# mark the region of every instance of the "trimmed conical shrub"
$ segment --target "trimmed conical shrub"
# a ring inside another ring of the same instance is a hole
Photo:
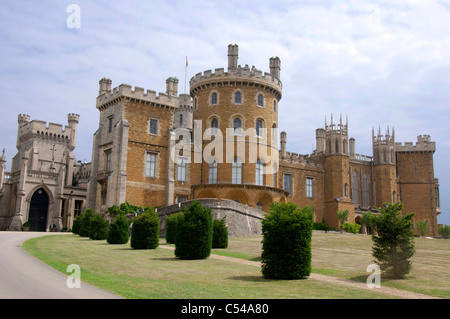
[[[203,208],[199,201],[194,201],[190,206],[186,208],[177,225],[177,231],[175,243],[175,256],[181,259],[204,259],[209,257],[211,252],[213,227],[212,224],[212,213],[211,209]]]

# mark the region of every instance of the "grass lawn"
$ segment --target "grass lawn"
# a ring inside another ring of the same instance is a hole
[[[78,264],[81,269],[81,280],[127,298],[157,298],[161,299],[196,298],[212,299],[309,298],[392,298],[393,296],[376,292],[332,284],[314,279],[300,280],[267,280],[262,277],[260,268],[227,261],[209,258],[204,260],[179,260],[174,257],[174,252],[160,247],[154,250],[131,250],[129,243],[124,245],[110,245],[103,241],[95,241],[73,235],[65,236],[49,236],[33,239],[24,243],[24,248],[30,253],[65,274],[68,264]],[[313,272],[355,280],[365,281],[368,275],[365,268],[373,261],[370,254],[371,244],[371,236],[323,233],[313,232]],[[450,255],[450,241],[442,240],[416,239],[416,252],[413,262],[414,269],[407,279],[395,281],[382,281],[382,285],[449,298],[449,271],[447,266]],[[226,255],[244,259],[258,261],[261,253],[261,236],[230,238],[228,249],[213,250],[214,254]],[[160,244],[166,243],[162,238]]]

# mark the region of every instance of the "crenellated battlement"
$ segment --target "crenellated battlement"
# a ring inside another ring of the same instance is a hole
[[[151,103],[173,108],[178,108],[179,102],[179,98],[175,96],[160,92],[158,95],[156,91],[150,90],[145,91],[143,88],[135,86],[133,90],[133,86],[126,84],[122,84],[117,87],[104,93],[97,98],[97,108],[101,109],[108,106],[109,104],[122,98],[127,98],[144,102]]]
[[[34,120],[25,124],[19,128],[19,137],[20,139],[24,138],[28,136],[37,136],[37,137],[53,139],[68,141],[71,139],[72,128],[69,126],[64,126],[60,124],[52,123],[51,122],[47,124],[47,122],[38,120]]]
[[[244,68],[239,65],[236,69],[229,69],[227,73],[223,68],[217,68],[214,73],[212,70],[207,70],[202,73],[201,72],[192,77],[190,81],[191,95],[198,87],[218,82],[224,83],[237,81],[242,82],[247,82],[256,83],[265,86],[267,86],[275,90],[279,93],[279,98],[281,98],[282,87],[282,83],[280,80],[269,73],[256,69],[253,65],[252,69],[246,64]]]
[[[307,155],[289,152],[286,152],[286,156],[284,158],[280,158],[280,162],[282,163],[295,164],[306,167],[308,166],[312,168],[322,168],[323,166],[315,161],[315,160],[312,155]]]
[[[428,135],[420,135],[417,137],[417,141],[415,146],[413,142],[406,142],[403,144],[399,142],[400,143],[395,143],[395,151],[398,152],[434,152],[436,149],[436,143],[433,141],[431,141],[431,137]]]

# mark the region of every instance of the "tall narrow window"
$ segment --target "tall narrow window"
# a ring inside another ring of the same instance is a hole
[[[242,165],[241,161],[237,158],[235,158],[232,164],[232,184],[241,184],[242,180]]]
[[[344,186],[344,196],[347,197],[348,197],[348,186],[347,182]]]
[[[310,177],[307,177],[306,180],[306,194],[307,198],[313,198],[313,185],[314,179]]]
[[[209,179],[208,177],[209,184],[217,184],[217,170],[218,166],[216,160],[212,160],[209,165]]]
[[[362,182],[362,207],[369,207],[369,181],[367,176],[365,172],[363,173]]]
[[[356,169],[354,170],[353,171],[351,177],[351,185],[352,201],[353,203],[360,204],[360,199],[359,192],[360,194],[359,185],[359,178]]]
[[[392,198],[392,203],[395,204],[396,202],[396,193],[397,192],[393,191]]]
[[[214,117],[211,121],[211,134],[218,134],[218,120],[215,118]]]
[[[288,191],[290,194],[292,191],[292,175],[290,174],[284,174],[284,190]]]
[[[275,99],[273,102],[273,111],[276,112],[276,108],[277,104]]]
[[[258,106],[263,107],[264,105],[263,95],[262,94],[258,94],[257,101],[258,99]]]
[[[212,92],[211,99],[211,105],[217,105],[217,94],[215,91],[213,94]]]
[[[113,129],[113,117],[109,117],[108,120],[108,133],[111,133]]]
[[[263,185],[263,163],[259,160],[258,159],[255,168],[256,168],[255,177],[255,184],[261,186]]]
[[[273,165],[273,187],[275,187],[276,189],[277,185],[277,165],[275,162]]]
[[[235,118],[233,121],[233,125],[234,133],[236,134],[240,134],[241,132],[242,126],[241,119],[239,118]]]
[[[185,160],[180,160],[178,161],[177,174],[177,180],[180,181],[186,181],[186,164]]]
[[[179,124],[182,125],[183,121],[183,114],[180,114],[179,119]]]
[[[436,206],[438,208],[440,208],[440,201],[439,186],[436,186],[435,189]]]
[[[146,158],[146,171],[145,176],[148,177],[155,177],[156,158],[156,154],[152,153],[147,153]]]
[[[105,151],[106,158],[105,169],[106,171],[110,171],[111,169],[111,152],[110,150],[106,152]]]
[[[152,134],[157,135],[158,131],[158,120],[154,119],[150,119],[150,126],[149,130],[150,134]]]
[[[262,130],[263,124],[262,120],[257,120],[256,123],[256,135],[258,136],[262,136]]]
[[[237,104],[241,104],[242,100],[241,92],[235,92],[234,97],[234,103]]]

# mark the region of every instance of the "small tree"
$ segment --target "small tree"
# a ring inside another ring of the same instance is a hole
[[[92,209],[86,209],[85,212],[80,215],[80,221],[78,233],[80,237],[89,237],[90,235],[91,220],[94,216],[94,210]]]
[[[182,218],[182,213],[177,213],[170,216],[166,217],[166,243],[171,244],[175,243],[177,228],[178,223],[180,218]]]
[[[154,249],[158,247],[159,243],[159,219],[157,214],[154,210],[150,210],[143,213],[138,217],[133,220],[132,232],[131,241],[131,247],[135,249]]]
[[[338,210],[337,213],[337,217],[339,221],[340,225],[340,229],[342,233],[343,230],[342,226],[344,222],[347,222],[349,214],[350,213],[346,210]]]
[[[91,219],[90,225],[89,238],[93,240],[102,240],[107,239],[108,235],[109,223],[101,214],[95,214]]]
[[[213,220],[213,233],[212,248],[227,248],[228,246],[228,229],[226,225],[226,220],[225,222],[226,217],[225,217],[221,219],[217,219]]]
[[[177,225],[177,230],[175,244],[175,256],[181,259],[201,259],[208,258],[211,252],[213,232],[212,221],[212,213],[211,209],[202,207],[199,201],[194,201],[190,206],[186,208]]]
[[[119,214],[116,218],[115,220],[110,226],[107,242],[110,244],[125,244],[128,242],[129,238],[129,227],[130,223],[124,215],[125,214]]]
[[[265,278],[278,279],[303,279],[310,275],[311,269],[311,245],[314,211],[312,207],[306,207],[298,210],[296,203],[273,203],[269,213],[262,222],[263,241],[262,244],[263,251],[261,257],[262,273]]]
[[[380,209],[380,215],[374,218],[378,234],[377,236],[372,236],[373,241],[372,254],[383,273],[386,277],[397,278],[402,278],[411,271],[411,262],[409,259],[413,256],[415,249],[413,239],[412,220],[414,213],[402,215],[403,203],[399,202],[394,204],[388,204],[384,207]]]
[[[420,235],[423,237],[429,232],[429,224],[427,220],[420,220],[416,222],[416,228]]]
[[[450,238],[450,225],[440,225],[438,228],[438,232],[442,237],[446,239]]]

